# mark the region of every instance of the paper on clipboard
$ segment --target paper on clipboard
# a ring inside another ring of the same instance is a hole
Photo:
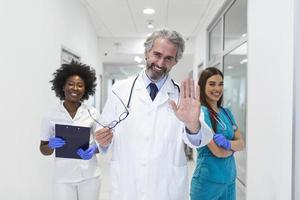
[[[73,126],[69,125],[55,124],[55,136],[61,138],[65,140],[66,144],[61,147],[62,148],[57,148],[55,151],[55,157],[68,158],[81,159],[76,152],[80,148],[84,149],[85,150],[89,147],[90,133],[90,127]]]

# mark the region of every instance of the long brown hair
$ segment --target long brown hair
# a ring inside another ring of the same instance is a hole
[[[212,127],[215,132],[216,132],[216,128],[217,124],[216,120],[217,114],[211,107],[207,101],[207,97],[205,93],[205,89],[206,87],[207,81],[210,77],[215,75],[219,75],[224,79],[223,73],[218,69],[214,67],[209,67],[205,69],[204,69],[201,74],[199,78],[198,83],[200,90],[200,99],[201,105],[203,105],[207,107],[210,114],[210,119],[212,123]],[[217,104],[218,108],[222,106],[223,102],[223,94],[219,100],[218,100]]]

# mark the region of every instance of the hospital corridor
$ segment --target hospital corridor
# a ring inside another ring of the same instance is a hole
[[[0,0],[0,91],[1,135],[0,200],[300,200],[300,0],[106,0]]]

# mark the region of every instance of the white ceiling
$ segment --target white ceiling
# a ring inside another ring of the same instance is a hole
[[[104,65],[105,74],[109,74],[111,76],[120,77],[135,73],[141,70],[133,60],[134,56],[138,55],[143,59],[144,49],[143,44],[148,34],[159,28],[166,28],[175,30],[182,34],[186,41],[186,49],[185,54],[193,54],[193,50],[189,50],[193,47],[193,39],[203,24],[208,13],[218,0],[81,0],[86,7],[93,21],[99,40],[99,47],[101,60]],[[155,14],[151,15],[147,15],[143,14],[143,9],[149,7],[155,9]],[[153,20],[154,29],[147,29],[148,20]],[[191,58],[193,56],[184,56]]]
[[[147,24],[148,20],[153,20],[153,25],[157,28],[167,27],[176,30],[186,37],[195,36],[209,9],[214,4],[215,0],[82,0],[93,19],[99,37],[144,37],[153,30],[147,28]],[[152,15],[144,15],[142,11],[145,7],[152,7],[156,12]]]

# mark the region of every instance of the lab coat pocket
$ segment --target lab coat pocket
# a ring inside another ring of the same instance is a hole
[[[174,200],[183,200],[187,199],[188,189],[188,178],[187,165],[183,165],[185,166],[172,166],[172,172],[169,185],[169,199]]]
[[[111,161],[110,164],[110,174],[112,194],[112,199],[120,199],[120,169],[120,165],[119,161]]]

